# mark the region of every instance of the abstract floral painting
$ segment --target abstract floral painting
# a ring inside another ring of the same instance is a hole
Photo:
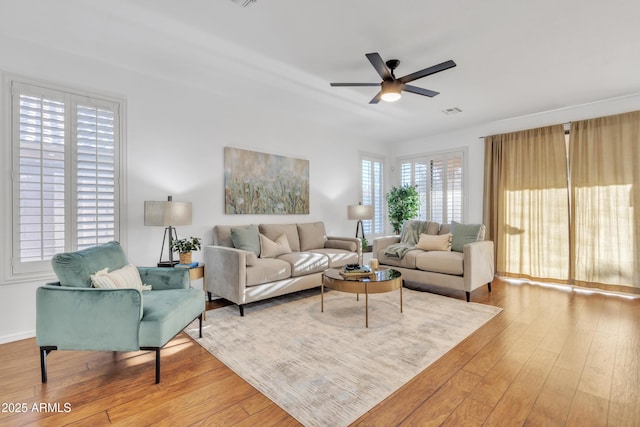
[[[225,146],[224,151],[225,205],[225,214],[309,214],[309,161],[300,159],[239,149]]]

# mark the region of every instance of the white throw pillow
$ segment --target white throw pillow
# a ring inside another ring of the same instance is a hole
[[[122,289],[129,288],[136,289],[141,291],[146,290],[152,290],[150,285],[143,284],[138,270],[134,265],[129,264],[121,268],[108,273],[108,268],[100,270],[90,277],[94,288],[113,289]]]
[[[260,258],[273,258],[283,254],[292,252],[286,235],[284,233],[278,237],[275,242],[271,240],[267,237],[262,234],[259,235],[261,249]]]
[[[417,244],[416,243],[416,248],[427,251],[451,251],[452,234],[450,233],[440,235],[434,235],[422,234],[419,236],[419,240]]]

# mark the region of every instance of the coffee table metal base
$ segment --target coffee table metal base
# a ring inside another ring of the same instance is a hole
[[[399,294],[400,312],[403,313],[402,286],[402,278],[398,272],[397,277],[385,278],[378,276],[381,280],[360,279],[358,280],[340,278],[335,270],[326,272],[323,276],[323,280],[321,286],[321,312],[324,312],[324,291],[325,287],[338,291],[356,294],[357,301],[359,301],[359,294],[365,294],[365,325],[368,329],[368,308],[369,294],[390,292],[396,290],[400,290]]]

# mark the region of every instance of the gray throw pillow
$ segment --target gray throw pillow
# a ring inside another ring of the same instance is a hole
[[[247,225],[249,226],[232,227],[230,231],[233,244],[236,249],[240,249],[252,252],[256,254],[256,256],[260,256],[260,242],[258,228],[256,225]]]
[[[463,224],[453,221],[450,227],[450,232],[453,234],[451,248],[452,251],[463,252],[463,248],[465,244],[475,242],[481,239],[481,232],[483,225],[481,224]]]

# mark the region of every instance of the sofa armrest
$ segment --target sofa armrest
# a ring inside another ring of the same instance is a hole
[[[469,292],[483,285],[490,283],[493,279],[495,274],[494,259],[494,245],[492,241],[484,240],[465,244],[463,248],[464,260],[464,285],[465,291]]]
[[[347,250],[361,254],[362,250],[362,243],[360,239],[355,237],[351,238],[352,237],[332,236],[327,236],[327,240],[325,242],[325,247],[332,247],[332,242],[335,247]],[[348,247],[353,246],[354,243],[356,250],[353,250]],[[326,245],[329,244],[329,246]]]
[[[374,257],[377,256],[378,252],[385,249],[392,244],[399,243],[400,241],[400,236],[397,235],[393,236],[386,236],[375,238],[373,241],[373,245],[372,250]]]
[[[190,285],[189,273],[188,269],[165,267],[137,267],[143,283],[149,285],[151,285],[153,290],[182,289],[188,289]]]
[[[130,351],[139,349],[138,340],[139,326],[143,311],[142,293],[135,289],[103,289],[54,286],[47,285],[36,289],[36,341],[39,346],[55,346],[60,350],[87,350]]]
[[[204,248],[204,256],[206,280],[206,290],[217,296],[224,298],[236,304],[244,304],[244,293],[246,286],[246,275],[247,261],[251,258],[248,254],[248,251],[223,246],[209,245]]]

